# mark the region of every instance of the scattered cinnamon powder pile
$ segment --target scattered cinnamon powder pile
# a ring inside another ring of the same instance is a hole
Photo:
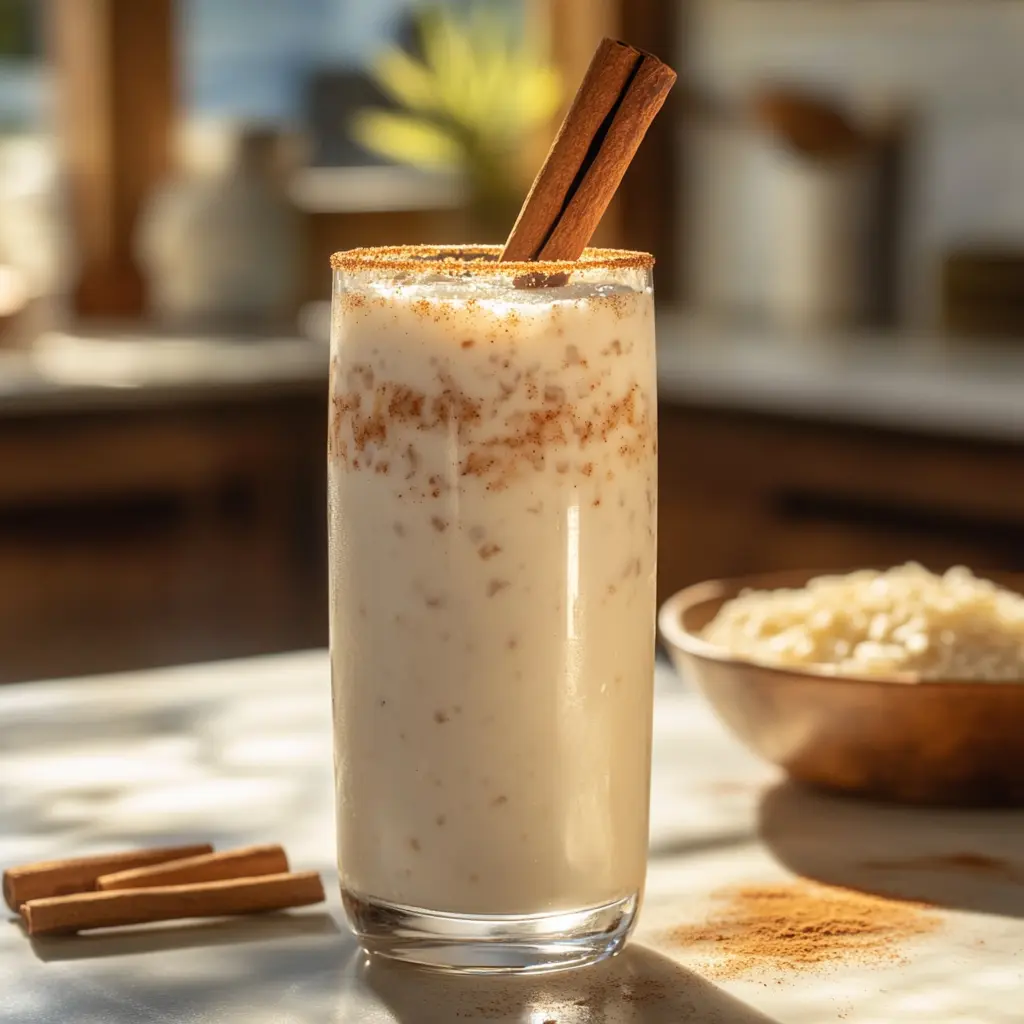
[[[671,941],[680,944],[712,943],[725,959],[710,969],[720,978],[741,975],[760,967],[793,971],[806,970],[841,961],[881,961],[899,958],[895,946],[901,940],[928,933],[938,926],[938,918],[919,904],[893,901],[849,890],[804,882],[729,888],[715,895],[723,902],[704,925],[683,926],[673,931]]]

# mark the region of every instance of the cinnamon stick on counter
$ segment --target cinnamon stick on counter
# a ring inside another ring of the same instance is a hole
[[[99,855],[32,863],[8,869],[3,874],[3,892],[5,901],[12,911],[18,912],[22,904],[34,899],[57,896],[91,890],[100,876],[115,872],[213,852],[212,844],[204,843],[185,846],[153,848]]]
[[[279,844],[253,846],[204,854],[104,875],[97,879],[95,888],[101,891],[187,884],[235,878],[244,878],[285,873],[289,871],[287,855]]]
[[[502,253],[502,261],[575,260],[582,254],[643,138],[676,79],[676,73],[658,59],[623,42],[606,39],[600,44],[545,162],[537,176]]]
[[[29,935],[72,933],[92,929],[178,919],[215,917],[280,910],[318,903],[326,898],[318,872],[310,871],[152,888],[93,892],[31,900],[22,905],[21,914]]]

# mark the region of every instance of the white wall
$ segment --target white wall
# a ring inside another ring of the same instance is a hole
[[[1024,4],[1011,0],[695,0],[696,38],[696,74],[703,80],[730,90],[753,83],[765,72],[798,73],[810,80],[866,92],[886,90],[914,94],[948,108],[1014,110],[1024,114]]]
[[[895,102],[912,104],[920,117],[915,160],[915,198],[909,221],[909,278],[904,307],[909,320],[927,323],[934,311],[935,270],[941,250],[956,242],[1001,240],[1024,245],[1024,2],[1008,0],[695,0],[695,24],[690,51],[690,70],[699,84],[720,96],[738,97],[766,78],[785,78],[833,90],[853,103],[869,107]]]

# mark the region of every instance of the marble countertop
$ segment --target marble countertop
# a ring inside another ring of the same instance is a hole
[[[902,335],[794,338],[783,333],[733,325],[666,310],[658,315],[659,388],[662,399],[689,405],[898,430],[921,434],[1014,443],[1024,442],[1024,344],[945,341],[935,336]],[[267,338],[162,336],[124,330],[93,334],[49,332],[27,351],[0,350],[0,415],[126,408],[215,397],[323,389],[327,380],[329,303],[310,303],[302,318],[309,336]]]
[[[28,349],[0,349],[0,415],[30,415],[143,408],[170,402],[177,403],[263,394],[283,395],[314,390],[325,394],[329,354],[325,343],[300,337],[190,336],[167,336],[139,331],[119,330],[93,334],[52,331],[43,335]]]
[[[0,687],[0,865],[147,844],[211,840],[219,846],[284,840],[295,867],[321,870],[329,893],[327,906],[267,917],[158,926],[29,941],[14,919],[0,920],[0,1020],[5,1024],[265,1024],[410,1024],[464,1020],[568,1024],[714,1022],[718,1024],[892,1024],[897,1021],[956,1024],[1008,1024],[1021,1020],[1024,988],[1024,883],[994,875],[864,873],[865,862],[973,851],[1017,862],[1024,874],[1024,813],[932,811],[873,806],[800,791],[742,750],[668,668],[659,667],[656,705],[650,866],[646,901],[635,939],[623,955],[595,968],[532,979],[463,979],[365,963],[344,926],[334,879],[328,664],[323,651],[98,678]],[[707,949],[678,947],[669,937],[673,927],[702,921],[714,891],[725,885],[787,880],[796,874],[928,899],[940,907],[941,925],[935,933],[900,945],[897,958],[881,964],[834,964],[818,972],[777,973],[767,967],[729,979],[716,978]]]
[[[1015,443],[1024,442],[1024,404],[1020,400],[1024,379],[1024,343],[1011,341],[950,340],[935,334],[896,333],[836,335],[814,334],[803,336],[666,311],[657,317],[660,398],[698,406],[904,431],[921,434]]]

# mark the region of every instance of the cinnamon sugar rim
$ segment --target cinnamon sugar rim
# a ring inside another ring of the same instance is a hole
[[[467,276],[480,276],[537,274],[550,275],[582,270],[651,270],[655,261],[653,256],[645,252],[605,248],[587,248],[577,261],[497,261],[503,247],[495,245],[463,246],[450,245],[436,246],[406,246],[363,247],[331,254],[330,262],[333,269],[351,272],[382,271],[396,273],[432,271]]]

